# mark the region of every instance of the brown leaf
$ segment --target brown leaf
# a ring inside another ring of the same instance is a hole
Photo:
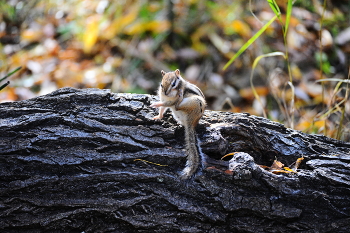
[[[274,160],[273,164],[271,165],[270,170],[282,170],[284,165],[284,164],[277,160]]]

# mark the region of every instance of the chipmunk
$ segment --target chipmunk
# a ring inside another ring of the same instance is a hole
[[[162,119],[165,111],[170,108],[174,117],[185,129],[185,135],[187,159],[186,166],[181,173],[181,178],[186,179],[190,178],[198,172],[198,169],[202,169],[204,158],[201,151],[196,133],[195,128],[203,114],[206,105],[205,98],[201,90],[197,86],[186,81],[181,77],[179,68],[173,72],[166,73],[162,69],[161,73],[163,78],[158,91],[160,102],[153,103],[150,107],[160,108],[158,116],[154,117],[154,119]]]

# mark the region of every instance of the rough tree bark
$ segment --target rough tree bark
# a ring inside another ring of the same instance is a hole
[[[64,88],[47,95],[24,101],[0,104],[0,232],[190,232],[350,232],[350,144],[322,136],[306,134],[286,128],[281,124],[246,114],[207,111],[200,122],[197,131],[202,142],[202,150],[208,157],[207,168],[193,180],[185,181],[179,179],[178,173],[184,166],[186,160],[183,149],[183,130],[168,113],[164,121],[153,121],[156,111],[148,107],[155,97],[149,95],[131,94],[113,94],[108,90]],[[271,165],[275,158],[288,165],[303,155],[304,159],[298,173],[276,175],[262,169],[256,164]],[[233,173],[228,171],[229,161],[220,161],[220,156],[232,152],[244,152],[248,154],[244,159],[235,156],[230,163]]]

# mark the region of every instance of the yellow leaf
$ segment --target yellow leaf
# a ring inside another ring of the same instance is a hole
[[[170,28],[170,23],[167,21],[156,21],[144,22],[140,22],[138,21],[129,26],[124,29],[124,32],[129,35],[141,34],[142,33],[146,31],[150,31],[156,33],[162,33],[166,31]]]
[[[237,153],[240,153],[238,152],[234,152],[227,154],[222,157],[221,160],[222,160],[226,157],[233,155]]]
[[[248,87],[240,90],[239,93],[243,99],[253,100],[254,98],[254,94],[252,88]],[[254,88],[256,89],[255,90],[259,96],[267,96],[269,93],[269,89],[267,87],[263,86],[258,86]]]
[[[319,120],[321,121],[316,121],[314,122],[314,126],[318,129],[322,128],[322,126],[323,128],[325,124],[325,120]]]
[[[292,168],[293,171],[296,171],[299,167],[301,163],[304,159],[305,158],[301,157],[300,158],[299,157]]]
[[[311,128],[311,124],[312,122],[308,120],[303,120],[299,122],[295,127],[296,130],[298,130],[302,131],[309,128],[310,126]]]
[[[303,76],[303,75],[300,69],[297,65],[293,64],[291,64],[291,70],[293,78],[294,79],[299,81],[302,80]]]
[[[167,21],[159,21],[156,20],[148,22],[145,26],[146,29],[155,33],[162,33],[166,31],[170,28],[170,23]]]
[[[201,38],[207,35],[209,31],[211,31],[212,30],[211,25],[207,24],[203,24],[203,25],[196,29],[191,35],[191,37],[193,49],[197,50],[199,52],[203,53],[207,50],[207,46],[203,43],[201,42]]]
[[[132,9],[128,14],[127,14],[123,17],[121,18],[120,23],[120,27],[123,28],[130,24],[137,18],[139,11],[139,7],[137,6],[133,8]]]
[[[40,41],[40,40],[43,36],[43,34],[41,30],[27,29],[28,30],[24,30],[21,34],[21,40],[27,41],[30,42],[36,42]]]
[[[100,15],[94,15],[87,18],[87,22],[86,29],[84,34],[83,43],[83,49],[86,54],[90,53],[97,40],[98,36],[100,21]]]
[[[289,171],[281,170],[273,170],[272,173],[275,174],[289,173],[291,173]]]
[[[134,35],[143,33],[145,30],[145,24],[142,22],[137,22],[133,23],[133,24],[129,26],[124,29],[124,32],[129,35]]]
[[[128,13],[119,17],[115,18],[103,32],[101,35],[102,38],[108,40],[112,39],[114,37],[119,33],[123,31],[124,28],[134,22],[137,17],[139,13],[139,4],[137,3],[133,5]]]
[[[296,173],[294,172],[297,172],[293,170],[288,167],[284,167],[283,169],[288,172]]]
[[[251,31],[249,26],[245,23],[239,20],[234,20],[231,25],[232,28],[236,33],[245,38],[250,38],[251,36]]]

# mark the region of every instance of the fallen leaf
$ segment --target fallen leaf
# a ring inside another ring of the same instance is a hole
[[[101,16],[99,15],[93,15],[88,18],[87,19],[87,23],[86,28],[83,39],[83,47],[84,53],[88,54],[91,53],[92,47],[94,46],[97,41],[99,31],[99,27],[101,19]]]
[[[244,22],[240,20],[233,20],[231,24],[232,29],[238,34],[242,37],[245,38],[250,38],[252,35],[250,27]]]
[[[274,160],[273,164],[271,165],[270,170],[282,170],[282,169],[284,165],[284,164],[277,160]]]
[[[304,157],[300,157],[302,158],[298,158],[294,165],[292,166],[292,170],[296,172],[299,167],[301,163],[304,159]]]
[[[239,92],[239,93],[243,99],[252,100],[256,97],[254,97],[253,90],[249,87],[242,89]],[[254,88],[256,89],[255,90],[259,96],[267,96],[270,92],[269,88],[268,88],[264,86],[258,86]]]
[[[263,165],[258,165],[262,168],[269,171],[274,174],[289,173],[296,173],[298,168],[299,167],[301,162],[302,162],[304,158],[302,157],[300,158],[297,159],[297,160],[294,164],[292,168],[286,167],[284,167],[284,164],[276,159],[270,167]]]

